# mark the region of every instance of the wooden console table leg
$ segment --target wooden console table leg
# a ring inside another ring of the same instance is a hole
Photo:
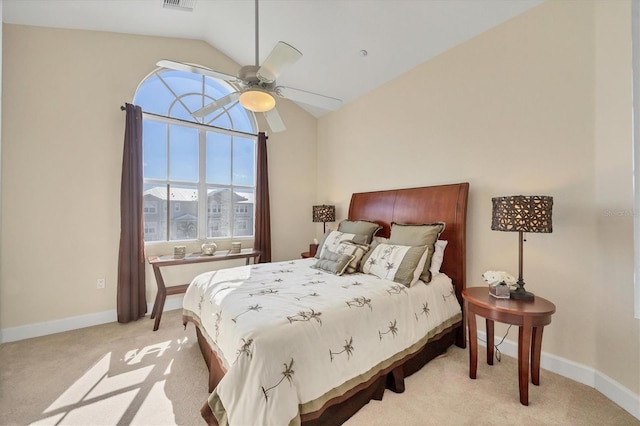
[[[469,354],[470,366],[469,377],[472,379],[476,379],[477,369],[477,336],[476,319],[476,315],[474,311],[469,310],[467,304],[468,335],[469,333]]]
[[[153,331],[157,331],[159,327],[160,322],[165,301],[166,297],[166,288],[162,274],[159,265],[153,265],[153,270],[155,277],[158,289],[152,313],[151,320],[155,317],[155,321]]]
[[[541,347],[543,331],[544,327],[540,326],[541,327],[534,327],[532,336],[531,357],[531,378],[534,385],[540,385],[540,367]]]
[[[486,333],[487,365],[494,365],[494,347],[495,343],[494,334],[494,321],[489,319],[485,319],[486,327]]]
[[[153,331],[157,331],[158,330],[163,311],[164,304],[166,299],[166,291],[163,292],[159,291],[158,294],[159,300],[157,300],[156,316]]]
[[[526,406],[528,405],[529,364],[531,347],[532,333],[532,327],[525,319],[525,323],[519,327],[518,348],[518,361],[519,383],[520,403]]]
[[[156,296],[152,310],[150,317],[150,319],[154,319],[156,316],[159,303],[160,295],[160,294],[161,293],[157,292]]]

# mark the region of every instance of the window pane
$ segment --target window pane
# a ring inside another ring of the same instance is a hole
[[[244,109],[240,104],[236,104],[234,107],[229,110],[229,114],[233,123],[233,129],[248,133],[255,133],[253,122],[250,118],[251,113]]]
[[[133,103],[140,106],[144,112],[147,112],[162,115],[166,115],[172,102],[175,100],[175,97],[162,81],[154,74],[147,79],[140,87],[136,93]]]
[[[252,186],[254,183],[255,148],[255,143],[253,139],[234,137],[233,142],[233,185],[243,185]]]
[[[228,189],[214,188],[208,189],[207,212],[207,238],[222,237],[230,237],[232,233],[231,223],[233,206],[232,198],[232,191]]]
[[[205,77],[205,95],[206,95],[215,99],[219,99],[224,96],[231,92],[236,91],[227,83],[219,82],[209,77]]]
[[[175,102],[171,107],[168,115],[171,117],[183,120],[188,121],[196,122],[197,120],[192,116],[191,112],[187,110],[183,104],[179,102]]]
[[[219,109],[206,116],[204,123],[208,125],[216,126],[222,128],[232,129],[233,127],[230,119],[228,115],[224,109]]]
[[[182,240],[197,239],[198,207],[197,186],[170,185],[170,204],[169,202],[171,227],[170,232],[170,240]]]
[[[231,184],[231,136],[219,133],[207,132],[206,139],[206,179],[207,183],[225,184],[227,185]]]
[[[165,82],[176,94],[181,95],[187,93],[202,93],[202,82],[203,76],[193,73],[171,70],[166,70],[161,73],[161,77]]]
[[[162,185],[146,183],[144,185],[143,201],[144,223],[144,237],[145,241],[163,241],[167,239],[166,230],[166,211],[167,189],[166,185]]]
[[[254,226],[253,220],[254,216],[255,194],[253,190],[247,190],[243,189],[240,191],[235,191],[234,216],[234,223],[233,232],[234,236],[253,236]]]
[[[178,125],[170,125],[170,180],[197,182],[199,166],[198,157],[198,133],[197,129]]]
[[[202,108],[210,103],[215,101],[213,99],[205,98],[200,94],[190,94],[182,97],[181,100],[187,107],[190,117],[189,121],[200,122],[200,119],[195,118],[190,114]]]
[[[163,180],[167,178],[167,125],[156,121],[147,120],[143,120],[143,174],[145,178],[154,179],[161,179]]]

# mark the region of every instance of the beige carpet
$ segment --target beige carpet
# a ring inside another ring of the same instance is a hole
[[[193,326],[183,329],[179,310],[164,313],[160,330],[152,332],[152,323],[148,318],[126,325],[115,323],[0,345],[0,425],[48,424],[55,425],[102,425],[125,424],[150,425],[194,425],[203,424],[198,411],[207,397],[205,364],[198,349]],[[365,425],[476,425],[480,424],[547,425],[640,425],[639,421],[595,390],[544,370],[541,374],[541,387],[530,385],[530,407],[519,405],[516,361],[508,356],[494,366],[486,366],[484,355],[479,356],[478,379],[468,379],[468,351],[452,347],[447,354],[433,361],[416,374],[406,379],[406,390],[404,394],[385,393],[383,401],[372,401],[347,422],[348,426]]]

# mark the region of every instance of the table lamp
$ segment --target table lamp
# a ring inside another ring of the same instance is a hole
[[[513,196],[497,197],[492,198],[493,209],[491,230],[514,232],[519,232],[519,272],[515,290],[510,291],[510,298],[520,300],[534,300],[534,294],[524,290],[525,284],[523,278],[523,233],[527,232],[540,233],[552,233],[552,216],[553,196],[529,196],[517,195]]]
[[[335,222],[335,206],[331,205],[314,205],[312,212],[313,222],[323,222],[323,234],[326,233],[326,222]]]

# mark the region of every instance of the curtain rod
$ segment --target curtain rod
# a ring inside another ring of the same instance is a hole
[[[216,126],[199,123],[186,120],[177,118],[169,117],[157,114],[146,112],[143,111],[143,114],[156,117],[163,118],[171,118],[178,121],[183,122],[186,124],[191,124],[202,125],[229,132],[233,132],[250,136],[258,137],[258,134],[248,133],[250,132],[245,132],[237,130],[228,129]],[[126,109],[125,105],[121,105],[120,108],[121,111],[125,111]]]

